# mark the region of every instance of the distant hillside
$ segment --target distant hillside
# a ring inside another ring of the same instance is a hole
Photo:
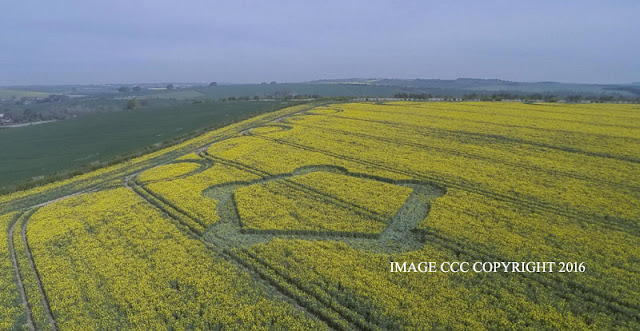
[[[353,79],[323,80],[308,82],[311,84],[364,85],[393,87],[409,89],[415,92],[429,93],[439,95],[461,95],[475,93],[496,93],[500,92],[528,94],[538,93],[545,94],[553,94],[561,96],[576,94],[587,96],[599,96],[605,94],[612,95],[617,94],[627,97],[640,97],[640,89],[635,86],[639,83],[629,84],[582,84],[547,82],[517,82],[494,79],[461,78],[453,80],[429,79]]]
[[[0,89],[0,98],[4,99],[5,98],[12,98],[33,97],[41,97],[43,98],[48,96],[49,94],[41,92],[37,92],[25,90],[4,89]]]
[[[208,101],[263,100],[304,100],[322,98],[385,98],[398,97],[427,99],[431,97],[494,100],[525,98],[550,101],[567,100],[574,102],[586,100],[597,100],[603,102],[627,101],[640,99],[640,84],[581,84],[550,82],[517,82],[495,79],[460,78],[455,80],[425,79],[350,78],[296,83],[227,84],[191,83],[155,83],[45,86],[15,86],[0,89],[0,125],[67,119],[92,113],[138,109],[158,109]]]

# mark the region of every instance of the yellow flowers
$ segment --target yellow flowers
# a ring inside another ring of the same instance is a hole
[[[303,112],[305,105],[263,115],[204,135],[174,147],[70,181],[0,198],[0,212],[15,211],[74,190],[98,184],[99,192],[80,195],[42,207],[27,221],[27,240],[59,329],[313,329],[327,327],[342,329],[637,329],[640,263],[640,108],[636,105],[565,105],[561,104],[389,102],[332,104]],[[501,273],[431,274],[389,273],[389,261],[542,261],[585,262],[585,273],[521,274]],[[0,329],[23,324],[24,319],[4,237],[0,252]],[[37,325],[47,326],[19,229],[14,239],[31,309]],[[143,171],[133,189],[122,187],[122,179]],[[7,228],[15,214],[0,215],[0,226]],[[206,147],[209,156],[197,156]]]
[[[11,223],[17,215],[17,213],[0,215],[0,329],[4,330],[21,327],[19,319],[24,319],[24,310],[21,304],[20,298],[15,278],[15,273],[13,265],[10,259],[7,231]]]
[[[355,205],[360,206],[388,220],[404,203],[412,190],[410,188],[383,182],[367,178],[349,176],[328,172],[320,171],[290,178],[293,182],[307,186],[313,189],[339,199]]]
[[[330,298],[351,316],[367,316],[367,321],[383,329],[455,329],[463,325],[476,328],[518,328],[517,320],[509,316],[519,316],[534,328],[585,328],[587,324],[572,316],[564,316],[552,307],[527,300],[522,283],[506,284],[502,277],[497,275],[469,274],[452,276],[443,273],[423,274],[405,274],[389,273],[388,268],[390,257],[384,254],[356,250],[342,243],[327,241],[312,241],[275,239],[267,244],[254,245],[249,251],[271,269],[303,284],[303,289],[317,296]],[[399,261],[450,261],[458,259],[452,252],[427,243],[422,251],[403,254],[390,259]],[[494,293],[494,287],[506,286],[509,290]]]
[[[239,214],[245,228],[268,230],[325,230],[341,232],[374,233],[380,232],[384,226],[382,222],[362,216],[334,205],[313,199],[294,189],[284,184],[276,182],[270,182],[256,187],[248,186],[240,189],[235,193]]]
[[[185,178],[152,183],[147,185],[148,189],[160,196],[169,203],[178,207],[190,216],[190,217],[199,221],[206,226],[213,224],[220,219],[216,211],[217,203],[214,199],[203,197],[202,192],[208,187],[221,184],[232,181],[245,180],[249,180],[257,178],[255,175],[221,164],[215,164],[214,166],[200,173]]]
[[[305,230],[365,233],[379,233],[398,208],[404,203],[411,191],[410,188],[334,173],[319,171],[286,179],[243,187],[234,192],[240,218],[245,228],[264,230]]]
[[[430,214],[420,225],[430,251],[459,252],[445,259],[546,261],[551,260],[584,261],[591,271],[567,276],[549,275],[545,280],[473,275],[455,278],[459,285],[448,289],[430,286],[426,277],[413,280],[407,287],[429,298],[460,298],[445,311],[476,310],[466,321],[483,320],[483,325],[497,328],[522,327],[510,322],[508,316],[527,319],[526,325],[541,327],[584,328],[589,323],[605,329],[618,324],[629,328],[636,322],[626,307],[638,307],[634,301],[640,292],[635,276],[639,271],[635,256],[639,256],[640,182],[640,112],[637,105],[527,105],[512,103],[395,103],[379,104],[357,103],[325,107],[283,120],[288,130],[276,130],[271,127],[211,145],[209,154],[235,161],[271,174],[286,174],[308,166],[329,165],[372,176],[433,182],[446,188],[448,193],[434,201]],[[285,264],[291,279],[311,288],[338,288],[333,297],[357,297],[355,305],[363,308],[363,314],[409,317],[406,328],[428,325],[458,328],[460,321],[450,320],[445,313],[422,320],[416,317],[435,308],[417,305],[418,299],[388,298],[391,285],[369,286],[385,277],[372,271],[353,272],[368,280],[347,286],[341,275],[355,258],[353,253],[337,253],[333,259],[346,258],[314,284],[315,274],[323,263],[317,260],[300,261],[301,242],[280,241],[283,250],[269,255],[256,251],[256,259],[273,259],[273,269]],[[246,228],[267,229],[343,229],[345,224],[363,224],[336,212],[336,203],[320,204],[286,185],[269,182],[237,189],[234,194],[241,220]],[[318,178],[316,187],[350,192],[341,199],[356,198],[362,191],[356,188],[347,189],[329,178]],[[589,309],[603,305],[611,308],[596,318],[589,317]],[[416,261],[428,259],[430,253],[417,252],[407,255]],[[310,249],[309,258],[323,256],[337,247],[325,251]],[[498,307],[504,315],[491,315],[489,307]],[[282,261],[287,252],[294,252],[292,260]],[[367,196],[372,206],[385,204]],[[487,300],[491,296],[501,297],[499,301]],[[547,304],[532,306],[531,300]],[[471,296],[481,301],[464,301]]]
[[[192,162],[180,162],[171,164],[158,166],[144,172],[139,176],[139,180],[143,182],[149,182],[165,180],[170,179],[174,179],[177,177],[187,175],[199,169],[202,165],[198,163]]]
[[[34,327],[39,330],[51,330],[52,327],[48,320],[46,311],[36,275],[27,252],[27,248],[22,232],[22,228],[28,217],[31,213],[31,211],[20,216],[13,231],[13,243],[18,267],[30,313],[33,320]]]
[[[122,188],[82,195],[58,202],[42,208],[33,215],[28,227],[30,245],[60,329],[165,329],[169,327],[180,329],[241,328],[316,328],[315,323],[288,304],[280,301],[263,292],[248,275],[241,272],[232,264],[218,257],[197,240],[189,239],[178,231],[169,220],[130,190]]]

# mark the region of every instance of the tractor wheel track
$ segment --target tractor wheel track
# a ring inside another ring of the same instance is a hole
[[[15,228],[20,219],[24,213],[19,213],[12,222],[12,225],[7,229],[8,233],[9,249],[11,261],[13,265],[15,273],[15,277],[18,289],[20,293],[21,300],[27,319],[27,326],[29,330],[35,330],[33,318],[30,306],[27,299],[25,290],[24,285],[17,260],[17,258],[13,241],[13,236]]]
[[[31,270],[34,274],[47,319],[52,329],[57,331],[56,323],[49,305],[48,299],[40,278],[27,240],[26,229],[32,214],[39,208],[55,202],[81,194],[93,191],[93,189],[89,189],[84,191],[74,193],[42,203],[28,207],[15,218],[8,230],[8,235],[10,256],[16,276],[16,280],[27,319],[27,327],[31,330],[35,330],[35,325],[30,306],[28,302],[21,272],[17,259],[15,247],[13,242],[15,228],[21,221],[21,235],[25,245],[25,252],[27,256]]]
[[[189,218],[189,216],[167,205],[158,206],[164,203],[160,200],[154,201],[149,200],[146,196],[140,193],[137,189],[144,189],[135,182],[135,176],[129,176],[125,181],[125,185],[136,193],[140,197],[155,208],[159,210],[170,218],[176,223],[181,225],[180,228],[184,229],[190,237],[197,239],[204,243],[206,247],[226,260],[231,262],[242,270],[251,275],[254,279],[258,280],[264,285],[307,314],[324,323],[332,329],[342,329],[339,324],[333,323],[325,317],[305,307],[299,299],[274,285],[268,280],[269,276],[265,274],[250,269],[251,265],[248,261],[238,261],[239,258],[228,249],[224,248],[220,249],[212,246],[205,241],[201,235],[195,232],[183,223],[175,214],[181,214],[181,216]],[[343,313],[330,306],[326,306],[326,309],[332,310],[339,315],[355,329],[360,329],[357,325],[347,317],[343,316]],[[287,284],[294,287],[312,297],[316,297],[312,294],[308,293],[303,289],[285,280]],[[347,306],[343,308],[349,309]]]
[[[472,183],[456,181],[427,174],[423,174],[408,170],[396,169],[386,165],[375,162],[365,160],[361,160],[353,157],[289,141],[258,135],[253,135],[256,137],[295,148],[317,153],[367,166],[385,170],[391,172],[440,184],[447,187],[459,189],[516,205],[523,206],[533,210],[541,211],[562,216],[582,222],[594,223],[611,230],[624,232],[636,236],[640,236],[640,224],[632,220],[620,218],[609,219],[585,212],[578,212],[566,209],[562,209],[544,202],[537,202],[514,196],[493,192],[486,189],[476,187]]]

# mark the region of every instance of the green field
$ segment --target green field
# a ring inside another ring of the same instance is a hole
[[[0,99],[9,98],[16,97],[14,98],[29,97],[46,97],[49,95],[48,93],[32,91],[22,90],[4,89],[0,89]]]
[[[291,95],[318,95],[324,97],[391,97],[397,93],[411,91],[401,87],[361,85],[349,84],[317,84],[295,83],[284,83],[282,84],[256,84],[224,85],[212,87],[200,87],[181,90],[177,90],[153,92],[144,92],[144,98],[174,98],[178,99],[199,98],[211,98],[216,99],[234,97],[242,97],[247,96],[252,97],[257,96],[261,98],[276,95],[279,93],[288,93]]]
[[[108,161],[129,154],[136,153],[160,143],[184,136],[201,129],[220,126],[248,116],[279,108],[284,103],[276,102],[211,102],[205,103],[184,105],[159,109],[97,113],[73,119],[40,125],[0,130],[0,140],[2,144],[0,151],[0,186],[4,187],[41,176],[48,176],[55,173],[66,172]]]

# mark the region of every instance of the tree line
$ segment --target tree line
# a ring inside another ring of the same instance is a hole
[[[528,101],[557,102],[562,101],[572,103],[588,102],[595,103],[620,102],[627,102],[640,103],[640,97],[627,97],[617,94],[613,95],[605,94],[598,96],[576,94],[572,94],[561,97],[560,95],[545,93],[546,94],[536,93],[531,94],[511,93],[505,93],[483,94],[474,93],[468,94],[458,97],[454,97],[450,95],[434,95],[426,93],[396,93],[393,97],[398,99],[419,100],[426,100],[433,99],[449,101],[454,101],[458,100],[465,101],[493,101],[516,100]]]

